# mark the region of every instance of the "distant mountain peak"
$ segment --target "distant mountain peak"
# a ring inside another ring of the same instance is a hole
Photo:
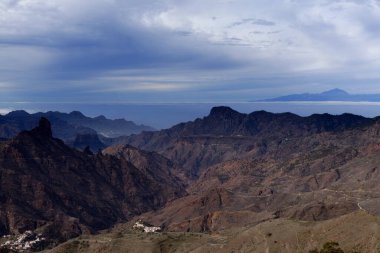
[[[85,115],[82,115],[84,114],[79,111],[72,111],[70,114],[70,115],[78,117],[85,117]]]
[[[349,93],[344,90],[337,88],[333,89],[320,93],[322,94],[320,95],[349,95]]]
[[[226,116],[231,115],[240,114],[240,113],[227,106],[216,106],[218,107],[213,107],[210,112],[209,116]]]
[[[318,102],[325,101],[336,101],[359,102],[380,102],[380,94],[353,94],[349,93],[342,89],[335,88],[330,90],[319,93],[311,93],[293,94],[262,100],[260,101],[269,102],[280,102],[303,101],[314,101]]]
[[[16,111],[12,111],[7,114],[8,117],[22,117],[27,116],[30,114],[24,110],[14,110]]]

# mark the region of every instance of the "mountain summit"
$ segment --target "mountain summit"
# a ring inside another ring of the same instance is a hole
[[[341,89],[336,88],[320,93],[310,93],[294,94],[283,96],[267,99],[261,100],[257,102],[282,102],[303,101],[312,101],[316,102],[321,101],[335,101],[358,102],[380,102],[380,94],[351,94]]]
[[[240,113],[227,106],[217,106],[212,108],[209,115],[212,116],[216,117],[221,116],[225,117],[228,116],[236,115],[240,114]]]
[[[349,95],[349,93],[341,89],[335,88],[336,89],[332,89],[321,93],[321,95],[329,95],[340,96],[344,95],[345,96]]]

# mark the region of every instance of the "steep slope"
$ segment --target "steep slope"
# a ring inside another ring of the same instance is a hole
[[[185,193],[181,184],[172,184],[170,176],[157,178],[144,172],[125,160],[102,154],[93,155],[75,150],[65,145],[61,140],[53,138],[50,123],[47,119],[41,118],[38,127],[30,131],[24,131],[13,139],[0,143],[0,234],[21,233],[27,230],[43,229],[46,236],[62,240],[84,233],[92,232],[107,228],[119,221],[127,220],[137,214],[161,207],[168,201],[181,196]]]
[[[240,159],[265,156],[269,153],[273,156],[281,143],[291,139],[297,139],[325,132],[336,132],[372,124],[377,120],[349,114],[345,114],[337,116],[326,114],[302,117],[289,113],[276,114],[260,111],[247,114],[243,114],[226,107],[214,107],[207,117],[190,122],[180,124],[168,129],[156,132],[146,132],[119,139],[120,143],[128,144],[144,150],[158,152],[176,163],[191,173],[193,178],[197,178],[203,170],[218,163],[234,159]],[[290,146],[288,152],[283,154],[285,156],[295,151],[298,146]]]
[[[374,215],[380,215],[380,189],[378,183],[380,176],[378,169],[380,162],[380,124],[376,123],[368,126],[350,129],[340,132],[324,132],[300,138],[290,138],[286,141],[279,142],[276,147],[270,147],[265,155],[255,156],[245,159],[235,159],[212,166],[203,172],[197,182],[189,187],[189,195],[169,203],[162,210],[142,215],[143,219],[155,225],[160,225],[171,231],[217,231],[228,228],[260,223],[266,220],[280,217],[304,220],[325,220],[340,216],[361,209],[365,210]]]
[[[148,177],[152,177],[159,181],[167,181],[174,185],[186,183],[190,180],[190,175],[186,173],[183,169],[178,167],[170,160],[155,152],[151,152],[140,150],[134,147],[127,145],[116,145],[107,148],[102,151],[104,155],[111,155],[124,160],[133,164],[137,168],[141,170]]]

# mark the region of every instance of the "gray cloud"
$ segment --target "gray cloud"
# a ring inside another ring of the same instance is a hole
[[[330,88],[336,86],[353,90],[357,87],[373,90],[378,89],[379,74],[380,36],[378,25],[380,21],[380,1],[370,0],[363,1],[335,0],[301,1],[275,0],[270,4],[266,1],[238,0],[234,1],[198,0],[175,1],[171,0],[154,1],[144,0],[113,1],[95,0],[91,1],[57,0],[43,2],[34,0],[0,1],[0,86],[3,98],[18,100],[42,100],[50,98],[61,100],[104,100],[185,99],[209,99],[212,94],[219,99],[245,100],[247,96],[266,96],[275,91],[297,92],[319,87]]]
[[[239,20],[241,21],[234,22],[228,27],[234,27],[244,25],[249,25],[266,26],[273,26],[277,24],[274,22],[263,19],[246,18],[244,19]]]

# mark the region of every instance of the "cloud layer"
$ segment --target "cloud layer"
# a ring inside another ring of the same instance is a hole
[[[380,92],[379,84],[380,78],[380,0],[323,0],[309,1],[287,0],[180,0],[93,0],[89,1],[57,0],[1,0],[0,5],[0,99],[16,101],[34,100],[39,101],[86,102],[145,101],[206,101],[210,100],[231,101],[243,101],[291,92],[318,91],[335,87],[343,88],[353,92]]]

